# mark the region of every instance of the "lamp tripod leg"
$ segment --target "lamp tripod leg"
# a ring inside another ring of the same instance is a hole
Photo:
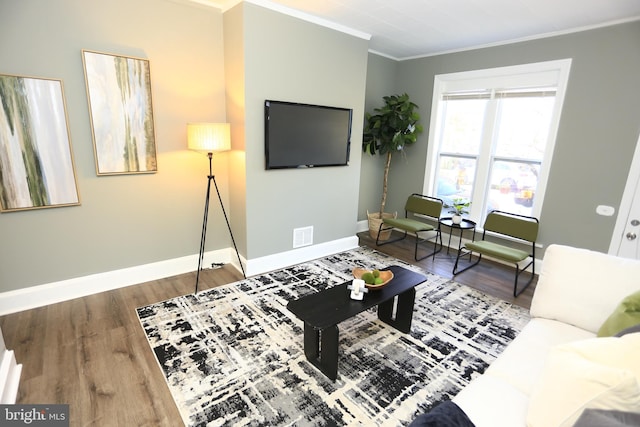
[[[244,270],[237,246],[232,232],[228,218],[219,192],[216,180],[215,181],[215,176],[212,176],[218,197],[224,216],[230,235],[239,263],[241,269],[244,277],[246,280],[246,274]]]
[[[230,235],[236,253],[243,276],[246,280],[246,275],[242,263],[229,222],[214,175],[212,173],[212,153],[209,153],[209,166],[210,172],[208,178],[207,192],[206,194],[204,215],[200,247],[199,258],[195,289],[195,294],[197,294],[199,281],[199,277],[204,257],[206,235],[211,185],[211,181],[213,180],[218,197]]]
[[[195,288],[195,292],[197,295],[199,281],[199,277],[203,262],[205,245],[207,224],[208,220],[208,213],[210,196],[211,182],[212,176],[209,176],[206,195],[205,204],[203,223],[201,235],[201,239],[199,255],[198,267],[197,271]]]

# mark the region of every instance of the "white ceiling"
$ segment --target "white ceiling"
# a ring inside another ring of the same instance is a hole
[[[272,8],[311,20],[318,18],[326,24],[333,23],[337,27],[365,37],[370,36],[370,50],[395,59],[406,59],[542,37],[621,23],[640,19],[640,0],[246,0],[253,3]],[[239,0],[191,0],[203,4],[208,4],[225,10],[239,2]]]

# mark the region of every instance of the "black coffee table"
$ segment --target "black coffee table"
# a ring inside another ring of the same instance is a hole
[[[350,299],[350,292],[347,288],[351,281],[288,302],[287,308],[300,319],[304,321],[304,347],[306,359],[333,381],[337,378],[338,350],[338,329],[337,324],[375,306],[378,306],[378,318],[404,333],[410,332],[415,296],[415,286],[427,280],[425,276],[399,266],[392,266],[385,269],[393,271],[394,277],[384,288],[376,290],[369,290],[362,301]],[[394,317],[394,304],[396,308]]]

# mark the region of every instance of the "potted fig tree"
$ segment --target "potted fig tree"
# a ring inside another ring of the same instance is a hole
[[[365,122],[363,132],[363,151],[374,155],[378,154],[385,157],[381,203],[378,212],[367,212],[369,224],[369,231],[372,238],[377,238],[380,224],[384,217],[393,217],[394,214],[384,212],[387,197],[388,183],[388,177],[392,155],[404,151],[405,145],[410,145],[416,142],[417,136],[423,129],[421,125],[417,123],[420,117],[417,111],[418,107],[415,103],[411,102],[408,94],[383,96],[384,106],[374,109],[374,114],[365,113]],[[380,236],[380,240],[385,240],[389,238],[391,232],[389,231]]]

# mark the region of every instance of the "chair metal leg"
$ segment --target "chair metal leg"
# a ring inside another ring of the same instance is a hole
[[[514,284],[513,296],[516,297],[526,290],[527,288],[532,282],[535,276],[535,265],[533,260],[526,266],[520,270],[518,264],[516,264],[516,272]],[[519,276],[531,265],[532,268],[531,276],[526,284],[519,290],[517,289]]]
[[[442,235],[441,230],[439,227],[436,231],[436,236],[434,240],[434,251],[432,255],[433,262],[434,260],[435,262],[435,255],[441,251],[442,251],[443,247]],[[438,241],[438,237],[440,240],[440,247],[441,248],[437,249]]]
[[[515,263],[515,267],[516,271],[515,274],[513,296],[516,297],[526,290],[528,286],[532,283],[535,276],[535,268],[534,261],[531,262],[521,269],[517,263]],[[457,255],[455,264],[452,272],[454,276],[463,272],[479,264],[482,257],[481,253],[478,254],[478,258],[476,262],[471,264],[460,270],[457,270],[459,261],[463,256],[469,255],[471,260],[472,251],[460,250]],[[532,269],[531,276],[527,282],[522,288],[518,290],[518,280],[521,274],[524,273],[529,266],[533,266]]]
[[[379,246],[385,245],[391,243],[392,243],[405,239],[407,235],[407,233],[405,230],[403,236],[392,240],[381,241],[379,240],[380,234],[384,231],[394,230],[394,227],[387,228],[383,228],[384,224],[382,222],[379,227],[378,236],[377,234],[376,241],[376,245]]]
[[[441,251],[443,247],[441,233],[439,229],[429,231],[434,231],[437,233],[434,237],[434,251],[427,254],[421,257],[418,257],[418,249],[419,243],[426,242],[432,239],[424,239],[420,240],[417,232],[416,235],[414,257],[415,261],[420,261],[432,255],[435,260],[435,255]],[[438,249],[438,236],[440,239],[440,246]]]
[[[460,270],[457,270],[459,261],[461,257],[468,255],[470,256],[470,263],[471,261],[471,257],[472,251],[465,251],[464,249],[460,249],[457,254],[456,259],[452,273],[454,276],[463,272],[479,264],[482,258],[482,254],[480,253],[478,254],[478,258],[476,262],[471,264]]]
[[[421,257],[418,257],[418,249],[419,243],[426,242],[432,239],[420,239],[419,234],[420,232],[415,233],[415,238],[414,259],[418,261],[422,260],[430,256],[433,256],[435,260],[435,254],[441,251],[443,247],[441,231],[439,228],[434,230],[428,230],[431,231],[435,231],[436,233],[434,243],[434,251],[427,254]],[[391,240],[380,241],[380,234],[384,231],[394,230],[395,227],[384,228],[384,223],[381,223],[379,227],[378,234],[376,238],[376,245],[379,246],[397,242],[406,238],[408,234],[407,230],[403,230],[404,232],[402,236]],[[438,248],[438,238],[440,238],[440,248]]]

